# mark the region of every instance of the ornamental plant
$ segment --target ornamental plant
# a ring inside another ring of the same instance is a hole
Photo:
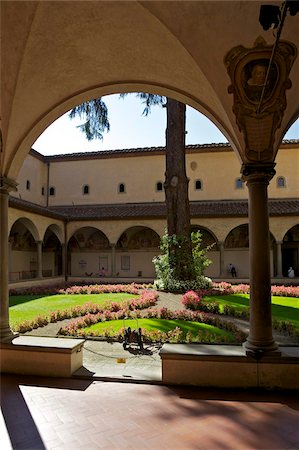
[[[182,300],[182,302],[184,306],[188,309],[193,310],[197,310],[201,309],[201,299],[196,292],[192,291],[188,291],[183,295]]]
[[[204,271],[211,263],[211,262],[206,255],[207,251],[213,246],[206,247],[205,249],[201,248],[202,237],[200,232],[191,232],[192,254],[192,264],[190,276],[188,279],[178,278],[176,275],[177,271],[175,265],[179,262],[172,259],[172,254],[178,254],[169,250],[178,247],[180,250],[179,254],[181,259],[179,263],[182,267],[185,256],[187,259],[187,253],[184,257],[184,249],[185,243],[183,237],[179,237],[175,235],[170,236],[166,233],[161,239],[161,245],[160,243],[161,254],[153,259],[156,273],[156,278],[153,286],[157,289],[172,292],[186,292],[187,290],[206,289],[211,287],[212,283],[210,279],[204,276]]]
[[[60,329],[59,334],[68,336],[93,337],[98,337],[107,338],[108,334],[110,339],[119,340],[123,339],[124,329],[120,331],[95,330],[83,330],[91,325],[100,322],[105,322],[111,320],[115,320],[135,318],[136,311],[131,311],[130,308],[116,312],[107,311],[93,315],[89,314],[73,321]],[[243,342],[246,338],[246,334],[239,330],[235,324],[219,317],[197,311],[184,310],[172,311],[166,308],[157,308],[153,307],[138,313],[138,317],[174,320],[182,320],[207,324],[230,332],[234,335],[236,342]],[[150,332],[142,328],[142,333],[146,341],[153,342],[202,342],[228,342],[229,339],[224,336],[218,336],[204,331],[200,331],[197,336],[192,338],[190,334],[184,338],[182,331],[179,327],[174,328],[176,329],[165,332],[158,330]]]
[[[136,317],[138,315],[137,311],[154,306],[156,304],[158,297],[158,293],[155,291],[149,291],[145,290],[141,292],[139,299],[130,299],[119,303],[115,302],[99,305],[100,304],[87,303],[63,310],[59,310],[51,312],[50,315],[44,316],[39,316],[32,320],[27,320],[19,323],[14,327],[14,331],[24,333],[33,329],[44,326],[50,323],[55,323],[62,320],[85,316],[92,317],[90,316],[105,315],[102,317],[110,317],[109,314],[115,313],[115,318],[123,318],[130,312],[135,313]]]

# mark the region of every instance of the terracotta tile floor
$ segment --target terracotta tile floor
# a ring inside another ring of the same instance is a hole
[[[7,375],[3,375],[1,381],[1,406],[2,416],[0,422],[1,450],[14,449],[40,450],[153,449],[209,449],[213,450],[230,449],[242,450],[251,449],[299,450],[299,402],[294,393],[209,390],[190,387],[169,387],[160,385],[138,384],[72,379],[56,379]]]

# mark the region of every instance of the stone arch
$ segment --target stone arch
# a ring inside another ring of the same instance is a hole
[[[111,248],[110,243],[106,235],[99,229],[93,226],[78,227],[70,237],[67,244],[67,274],[74,276],[94,276],[99,276],[100,270],[104,266],[106,275],[111,271],[112,262],[111,261]]]
[[[218,250],[218,240],[212,231],[211,231],[207,228],[200,225],[195,224],[191,224],[191,232],[196,231],[200,231],[202,235],[202,247],[205,248],[212,245],[213,246],[212,251]]]
[[[76,230],[68,240],[68,247],[72,245],[72,242],[77,243],[73,249],[80,249],[84,250],[88,249],[91,251],[96,251],[104,249],[108,249],[110,245],[109,241],[106,235],[102,231],[95,227],[89,226],[81,227]]]
[[[153,258],[159,254],[160,236],[153,229],[146,226],[136,225],[137,226],[132,226],[123,231],[117,241],[115,249],[116,253],[115,261],[116,273],[117,276],[137,278],[135,277],[144,277],[154,279],[155,275],[155,271],[153,263]]]
[[[61,245],[64,241],[63,235],[63,231],[62,229],[59,225],[55,224],[50,224],[47,228],[44,233],[44,239],[46,235],[46,233],[50,230],[56,236],[60,243]]]
[[[283,276],[288,276],[288,268],[291,267],[294,269],[295,275],[297,278],[299,275],[299,224],[295,225],[286,232],[283,238],[282,247],[282,270]]]
[[[16,225],[17,224],[22,224],[25,228],[29,230],[35,241],[37,241],[41,239],[37,228],[33,222],[29,219],[25,217],[20,217],[13,223],[11,227],[10,233],[11,235],[12,230]]]
[[[127,229],[122,233],[118,240],[116,244],[116,248],[119,249],[135,250],[156,249],[159,247],[160,241],[160,236],[152,229],[148,227],[142,226],[135,226]]]
[[[59,234],[60,230],[58,226],[54,224],[47,227],[45,232],[42,246],[43,264],[43,276],[47,277],[58,276],[63,275],[63,251],[61,242]]]
[[[20,218],[14,222],[11,228],[9,236],[9,279],[12,281],[16,281],[36,278],[38,269],[37,264],[38,260],[37,251],[37,243],[39,240],[39,236],[35,226],[28,218]]]

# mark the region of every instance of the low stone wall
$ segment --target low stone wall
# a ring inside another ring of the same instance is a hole
[[[278,389],[299,389],[299,346],[280,347],[281,355],[264,357],[258,361],[252,357],[246,355],[242,346],[226,345],[180,344],[165,344],[160,351],[162,362],[162,383],[167,384],[178,384],[210,387],[233,388],[253,388]]]
[[[74,372],[83,366],[83,349],[84,339],[54,338],[27,336],[15,337],[11,343],[1,343],[1,353],[0,362],[1,372],[6,373],[33,375],[56,377],[71,377]]]

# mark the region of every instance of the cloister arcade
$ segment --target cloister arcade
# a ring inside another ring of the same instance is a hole
[[[36,139],[52,122],[73,107],[89,99],[120,92],[149,92],[164,95],[194,107],[212,120],[226,136],[238,158],[243,180],[248,187],[249,208],[248,212],[251,298],[250,333],[245,345],[246,352],[267,354],[278,351],[278,346],[273,339],[270,290],[271,278],[268,201],[268,186],[275,173],[275,159],[284,135],[299,115],[299,60],[297,56],[299,44],[298,17],[287,14],[281,36],[273,34],[273,30],[263,28],[258,20],[261,1],[185,2],[149,2],[137,1],[87,2],[9,1],[2,4],[2,63],[4,68],[2,76],[1,153],[0,180],[0,298],[1,340],[14,338],[9,326],[8,291],[8,238],[10,230],[8,215],[9,191],[16,189],[18,174],[25,158]],[[262,60],[269,64],[269,83],[260,94],[259,100],[251,92],[250,71]],[[279,237],[279,217],[274,217],[271,223],[271,231],[277,243],[282,246],[284,237],[297,223],[291,223],[292,217],[284,219],[285,233]],[[226,224],[220,234],[215,232],[221,246],[231,230],[245,222],[240,220],[231,227]],[[45,229],[33,239],[44,240],[47,218],[41,218],[41,225],[35,224],[38,230]]]
[[[159,254],[160,235],[149,226],[137,225],[123,229],[121,223],[117,224],[119,237],[116,242],[111,242],[99,225],[94,226],[90,225],[79,227],[64,242],[63,233],[64,224],[49,224],[41,236],[33,221],[25,217],[21,217],[12,224],[9,234],[9,283],[25,280],[59,277],[100,278],[123,280],[136,277],[152,281],[155,277],[153,258]],[[214,279],[226,279],[229,275],[227,271],[228,264],[232,263],[237,266],[238,279],[249,280],[249,236],[248,223],[242,223],[231,228],[227,233],[223,241],[217,236],[217,229],[209,228],[194,220],[191,229],[193,231],[200,231],[202,236],[202,248],[208,248],[207,256],[211,260],[211,264],[206,271],[206,275]],[[278,278],[286,277],[289,266],[296,268],[296,277],[297,272],[299,253],[299,225],[297,224],[284,231],[281,240],[276,240],[270,228],[271,278]]]

